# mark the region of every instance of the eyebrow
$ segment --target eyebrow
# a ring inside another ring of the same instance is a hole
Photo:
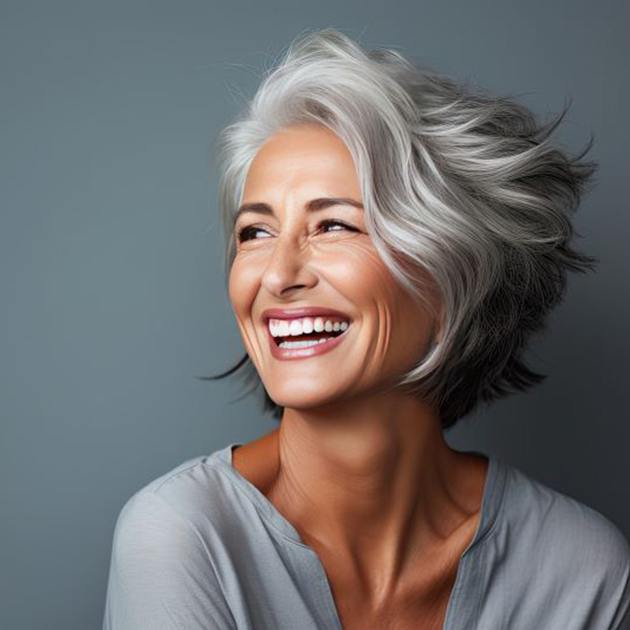
[[[336,197],[326,197],[324,198],[316,198],[309,201],[306,205],[307,212],[313,212],[337,205],[349,205],[363,209],[363,203],[350,198]],[[263,202],[252,202],[241,205],[234,217],[233,225],[235,225],[241,214],[248,212],[253,212],[272,216],[275,214],[272,207],[268,204]]]

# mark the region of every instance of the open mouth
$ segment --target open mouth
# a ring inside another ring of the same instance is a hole
[[[304,333],[297,335],[278,336],[273,338],[273,340],[278,347],[287,348],[295,348],[315,346],[319,344],[324,343],[330,339],[339,336],[345,332],[344,330],[333,331],[335,330],[329,332],[325,331],[318,332]]]
[[[269,318],[266,323],[270,334],[279,347],[284,347],[284,344],[295,342],[303,342],[307,345],[313,345],[341,335],[350,326],[350,320],[333,317],[314,317],[296,318],[292,320]]]
[[[344,334],[350,328],[350,320],[333,315],[329,317],[313,317],[297,318],[292,320],[271,318],[266,319],[266,326],[271,345],[272,353],[275,357],[283,359],[308,357],[320,354],[333,348],[340,343]]]
[[[302,325],[296,324],[288,325],[280,320],[272,320],[267,322],[267,330],[272,354],[279,359],[292,359],[305,358],[321,354],[334,348],[343,341],[343,336],[350,328],[350,320],[328,320],[322,321],[317,317],[312,323],[307,320]]]

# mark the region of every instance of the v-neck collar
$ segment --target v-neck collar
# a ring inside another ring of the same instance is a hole
[[[336,628],[341,630],[342,627],[329,582],[322,563],[313,548],[305,543],[296,529],[278,510],[268,498],[233,466],[233,449],[244,444],[233,442],[216,451],[206,458],[206,463],[214,463],[247,497],[256,507],[262,518],[278,532],[284,540],[309,552],[318,566],[326,601]],[[454,584],[451,591],[446,611],[443,630],[451,630],[452,620],[456,614],[461,591],[469,585],[465,583],[471,550],[481,545],[490,535],[494,529],[504,495],[507,469],[505,463],[499,456],[473,451],[465,452],[488,457],[488,467],[483,490],[479,521],[475,534],[461,555]]]

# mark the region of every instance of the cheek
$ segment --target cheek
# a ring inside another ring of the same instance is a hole
[[[228,292],[233,309],[237,315],[245,316],[255,298],[260,279],[260,273],[256,271],[259,267],[251,262],[248,263],[242,256],[236,256],[230,270],[228,281]]]
[[[382,293],[394,281],[374,247],[364,241],[352,243],[347,242],[337,247],[331,247],[320,251],[314,260],[319,275],[357,305],[365,305],[373,303],[377,294]]]
[[[370,352],[378,364],[385,366],[397,366],[396,370],[404,365],[406,369],[414,365],[425,352],[432,337],[434,317],[426,307],[420,303],[402,287],[373,247],[346,257],[342,263],[347,266],[347,278],[352,278],[352,282],[347,284],[346,289],[359,307],[364,307],[366,316],[375,318],[376,332]],[[415,278],[420,270],[414,269]]]

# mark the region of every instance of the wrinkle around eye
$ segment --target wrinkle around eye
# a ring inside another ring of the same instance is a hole
[[[325,219],[320,221],[313,233],[314,237],[324,236],[331,233],[339,233],[345,236],[352,236],[366,233],[359,228],[346,222],[334,219]],[[236,229],[234,237],[237,244],[243,244],[249,241],[265,240],[273,236],[266,227],[257,225],[246,225]],[[268,236],[261,238],[250,235],[256,234],[258,231],[267,233]]]

